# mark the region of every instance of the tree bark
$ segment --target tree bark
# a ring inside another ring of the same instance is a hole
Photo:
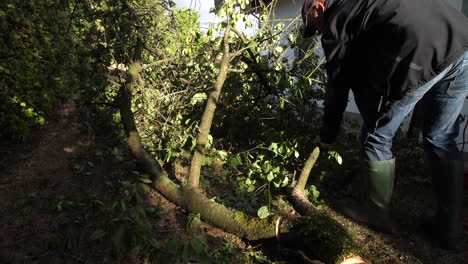
[[[311,216],[317,213],[317,209],[310,202],[304,194],[304,189],[308,179],[311,171],[316,162],[317,158],[319,157],[320,151],[319,147],[315,147],[305,163],[300,175],[299,179],[295,186],[289,190],[289,200],[297,212],[304,216]]]
[[[309,175],[318,158],[320,153],[320,148],[316,146],[306,161],[302,170],[298,181],[294,188],[298,190],[303,191],[307,182]]]
[[[205,149],[216,107],[217,102],[218,102],[222,87],[227,77],[231,57],[229,53],[229,39],[230,27],[226,27],[224,34],[224,52],[222,57],[220,69],[217,77],[213,91],[210,94],[208,98],[204,113],[203,112],[195,149],[192,157],[189,176],[189,185],[198,189],[202,162],[204,157]]]

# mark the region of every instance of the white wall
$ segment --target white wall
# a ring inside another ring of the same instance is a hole
[[[448,2],[458,10],[462,10],[463,0],[447,0]]]

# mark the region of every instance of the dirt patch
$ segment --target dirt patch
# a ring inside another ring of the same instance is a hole
[[[96,159],[96,153],[102,152],[105,146],[91,134],[83,133],[77,120],[78,113],[76,103],[77,97],[72,97],[49,116],[48,121],[42,128],[38,129],[30,142],[21,144],[8,142],[3,142],[0,146],[0,205],[2,216],[0,220],[0,263],[101,263],[110,246],[100,241],[90,241],[89,236],[97,229],[106,225],[107,219],[97,217],[82,223],[79,229],[74,229],[73,222],[82,217],[80,201],[94,197],[101,201],[111,201],[119,198],[105,183],[110,179],[122,177],[129,173],[129,168],[124,163],[116,164],[103,160],[88,164],[90,160]],[[231,242],[238,247],[245,247],[244,242],[237,237],[204,223],[197,225],[195,229],[189,230],[187,224],[191,216],[155,191],[151,190],[148,197],[149,205],[158,208],[158,216],[153,223],[154,238],[164,243],[173,238],[180,238],[183,244],[195,234],[203,234],[211,245],[227,242]],[[53,243],[57,238],[76,245],[64,245],[74,247],[73,251],[63,250],[53,250]],[[138,258],[129,256],[124,263],[142,263]],[[86,171],[81,168],[87,167]]]
[[[435,205],[430,178],[420,169],[397,171],[397,179],[392,200],[392,214],[399,230],[399,234],[389,235],[375,232],[342,216],[327,206],[326,210],[333,218],[346,228],[359,246],[373,259],[375,264],[392,263],[449,263],[454,264],[465,263],[468,256],[468,246],[465,242],[458,250],[442,250],[431,239],[430,232],[423,227],[423,223],[428,220],[435,210]],[[364,198],[365,175],[351,175],[344,184],[340,181],[323,192],[328,194],[327,204],[331,205],[344,197],[352,197],[358,200]],[[465,190],[464,215],[468,217],[468,194]],[[466,226],[464,238],[467,241],[468,235]]]
[[[78,197],[82,189],[77,185],[69,165],[69,159],[77,153],[87,150],[91,144],[90,138],[79,133],[78,125],[71,120],[77,108],[73,100],[77,98],[71,98],[59,107],[43,128],[39,130],[31,142],[27,144],[19,144],[17,149],[12,149],[10,144],[6,146],[9,150],[6,157],[2,158],[2,170],[0,186],[0,208],[2,208],[2,216],[0,220],[0,259],[6,263],[63,263],[63,259],[48,256],[47,242],[56,231],[60,223],[66,220],[63,214],[49,214],[45,205],[46,201],[50,202],[54,199]]]

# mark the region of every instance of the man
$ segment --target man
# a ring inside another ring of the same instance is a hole
[[[461,215],[463,195],[463,163],[455,142],[459,130],[458,119],[465,98],[468,93],[468,19],[442,0],[306,0],[301,8],[304,25],[303,37],[309,37],[321,32],[321,40],[327,61],[326,68],[328,76],[323,124],[320,134],[320,146],[326,146],[334,142],[338,134],[342,116],[347,104],[349,89],[353,89],[357,105],[364,121],[362,132],[362,145],[364,158],[367,162],[370,183],[369,198],[365,206],[344,208],[344,214],[375,228],[385,231],[393,231],[393,226],[389,212],[395,174],[395,160],[391,151],[393,137],[400,124],[421,99],[425,113],[423,136],[425,151],[431,169],[434,188],[437,201],[437,211],[431,225],[435,239],[442,248],[454,248],[462,235]]]

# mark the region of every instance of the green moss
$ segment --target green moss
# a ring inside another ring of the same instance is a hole
[[[291,229],[291,233],[295,234],[296,238],[297,247],[301,249],[307,255],[317,258],[326,263],[339,263],[343,258],[352,254],[356,254],[359,255],[359,249],[345,229],[338,223],[327,215],[321,214],[308,217],[306,217],[296,220]]]
[[[243,230],[245,237],[251,240],[256,240],[264,238],[270,238],[275,236],[275,226],[271,219],[265,219],[263,220],[249,216],[242,212],[236,211],[234,214],[234,219]]]

